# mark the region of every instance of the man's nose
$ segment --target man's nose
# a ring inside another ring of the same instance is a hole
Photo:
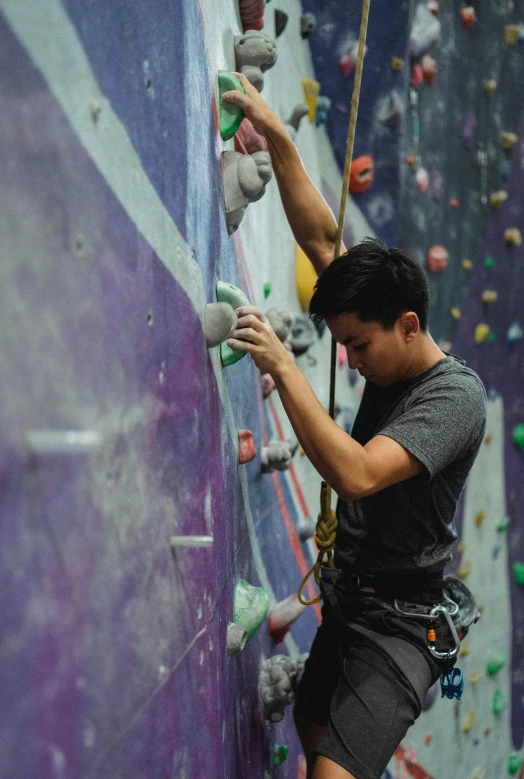
[[[346,351],[347,351],[348,364],[351,369],[355,370],[362,367],[362,361],[360,355],[347,347]]]

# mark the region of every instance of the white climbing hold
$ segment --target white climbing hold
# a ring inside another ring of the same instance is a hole
[[[216,347],[227,339],[232,333],[236,329],[238,318],[231,304],[220,302],[207,304],[204,309],[203,320],[203,326],[206,344],[208,348]]]

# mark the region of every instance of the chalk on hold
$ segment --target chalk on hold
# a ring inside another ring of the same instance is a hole
[[[504,27],[504,36],[505,42],[509,45],[514,45],[518,41],[521,34],[521,30],[520,26],[516,25],[508,25]]]
[[[101,432],[90,430],[80,431],[68,430],[42,430],[32,430],[25,433],[25,443],[30,452],[34,454],[89,454],[101,450],[104,445],[104,438]]]
[[[504,235],[505,242],[509,245],[518,246],[520,247],[522,244],[522,236],[520,230],[517,228],[509,228],[505,230]]]
[[[381,124],[387,127],[392,128],[396,127],[400,122],[405,111],[404,103],[400,95],[396,90],[391,90],[382,101],[378,109],[378,118]]]
[[[296,593],[293,594],[276,604],[270,611],[268,621],[268,628],[270,636],[275,644],[281,643],[289,631],[292,624],[304,611],[305,607],[298,599]]]
[[[222,97],[225,92],[236,90],[244,94],[244,89],[238,77],[229,71],[221,70],[218,74],[219,102],[219,121],[221,137],[225,140],[232,138],[238,130],[244,118],[244,112],[240,107],[234,104],[223,100]]]
[[[514,580],[517,586],[524,587],[524,562],[515,562],[513,566],[513,570]]]
[[[422,56],[437,42],[440,37],[441,25],[438,19],[423,3],[419,3],[416,8],[410,34],[409,47],[410,53],[414,58],[418,58]]]
[[[508,758],[508,772],[512,775],[516,774],[519,771],[523,764],[523,759],[521,755],[517,753],[512,753]]]
[[[506,655],[500,652],[496,652],[491,654],[487,661],[486,671],[489,676],[494,676],[505,666],[506,662]]]
[[[275,655],[261,664],[259,680],[259,693],[265,719],[274,723],[279,722],[284,718],[285,708],[295,700],[295,686],[297,678],[297,666],[287,655]]]
[[[249,203],[256,202],[264,195],[266,185],[272,177],[272,167],[269,152],[260,151],[253,154],[242,154],[236,151],[224,151],[222,157],[226,221],[229,235],[237,230],[242,220]]]
[[[234,309],[250,304],[249,300],[243,292],[237,286],[218,280],[216,286],[216,290],[217,300],[221,303],[227,303]],[[224,367],[231,365],[243,358],[246,353],[240,350],[233,349],[225,342],[220,343],[221,353],[221,360]]]
[[[269,323],[280,341],[284,342],[288,337],[290,333],[293,319],[292,315],[286,310],[273,307],[266,312],[266,318],[268,319]]]
[[[391,60],[391,66],[392,70],[396,71],[400,71],[404,66],[404,60],[398,57],[392,57]]]
[[[470,709],[467,712],[462,722],[461,729],[467,735],[472,729],[475,724],[476,720],[476,716],[474,711]]]
[[[313,518],[309,517],[301,517],[297,523],[297,532],[301,541],[303,542],[306,541],[314,536],[316,531],[316,523]]]
[[[249,429],[241,429],[238,433],[238,459],[240,464],[245,464],[255,459],[257,451],[254,441],[253,434]]]
[[[316,29],[316,24],[317,24],[315,15],[311,12],[307,12],[300,17],[300,30],[302,38],[304,39],[308,38],[311,33]]]
[[[275,27],[275,34],[277,38],[283,33],[286,27],[289,18],[287,14],[279,9],[275,9],[274,15]]]
[[[170,536],[170,545],[172,549],[179,547],[186,548],[211,548],[213,545],[213,536],[191,536],[188,535],[184,536]]]
[[[247,630],[247,636],[246,643],[250,640],[261,625],[266,617],[269,606],[269,600],[267,592],[261,587],[256,587],[243,580],[238,580],[235,590],[233,611],[234,613],[234,622]]]
[[[275,744],[274,748],[273,763],[274,767],[278,767],[287,760],[288,756],[289,748],[285,745],[279,745]]]
[[[297,357],[303,355],[318,339],[318,335],[315,327],[313,323],[305,313],[294,317],[289,339],[293,354]]]
[[[495,714],[499,714],[505,711],[508,707],[508,703],[507,696],[499,690],[496,690],[493,695],[492,702],[492,712]]]
[[[263,446],[261,454],[262,469],[262,473],[273,473],[275,470],[282,471],[289,469],[292,459],[292,454],[289,445],[287,441],[271,440],[267,446]]]
[[[330,98],[320,94],[317,100],[317,105],[315,117],[315,126],[320,126],[326,123],[328,116],[332,103]]]
[[[490,196],[490,204],[493,209],[496,210],[500,209],[503,204],[508,198],[508,193],[504,190],[499,190],[501,191],[493,192]]]
[[[485,94],[488,98],[492,96],[495,91],[497,87],[497,81],[494,79],[489,79],[484,81],[483,89]]]
[[[510,326],[507,332],[506,339],[508,343],[512,344],[516,342],[522,338],[524,331],[518,320],[514,320],[514,321]]]
[[[260,31],[264,25],[264,15],[266,0],[239,0],[239,7],[240,15],[244,32],[248,30],[255,30]]]
[[[222,302],[207,304],[204,309],[203,322],[204,335],[207,348],[216,347],[226,340],[232,333],[235,329],[238,321],[235,311],[230,304]]]
[[[507,151],[512,149],[517,142],[518,141],[518,137],[515,133],[511,132],[502,132],[500,137],[502,148]]]
[[[242,36],[235,36],[234,41],[236,70],[245,75],[254,87],[260,92],[264,84],[264,73],[274,65],[277,59],[277,47],[275,41],[263,32],[251,29],[246,31]]]
[[[474,340],[477,345],[481,344],[485,341],[490,332],[490,326],[484,323],[479,323],[476,327],[474,333]]]
[[[468,29],[473,26],[473,25],[477,20],[476,12],[474,6],[468,6],[460,10],[461,21],[464,27]]]
[[[430,85],[432,85],[438,69],[437,63],[435,59],[429,55],[424,55],[421,64],[424,78],[426,82]]]
[[[429,250],[427,256],[427,265],[430,271],[435,273],[442,272],[446,269],[449,259],[449,254],[446,248],[441,245],[434,245]]]
[[[247,629],[235,623],[230,623],[227,630],[227,655],[230,656],[240,653],[244,648],[246,644],[248,635]]]
[[[484,303],[489,304],[497,301],[498,297],[498,293],[494,290],[485,290],[482,294],[482,300]]]
[[[309,110],[309,121],[312,125],[314,123],[318,98],[320,91],[320,86],[319,82],[313,79],[306,78],[302,78],[301,81],[304,93],[305,102],[308,106]]]
[[[360,194],[368,190],[373,183],[374,169],[374,161],[372,157],[368,155],[363,155],[354,159],[351,164],[350,168],[349,189],[352,194]]]

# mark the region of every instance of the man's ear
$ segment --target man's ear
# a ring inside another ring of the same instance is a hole
[[[418,317],[416,313],[412,311],[409,311],[402,315],[401,320],[401,324],[402,330],[406,343],[411,343],[414,339],[420,330],[420,325]]]

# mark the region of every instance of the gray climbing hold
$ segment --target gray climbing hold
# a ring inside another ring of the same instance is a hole
[[[280,341],[284,342],[288,337],[290,333],[293,319],[292,315],[288,312],[282,309],[276,308],[271,308],[266,313],[266,318],[268,319],[269,323]]]
[[[300,103],[295,106],[291,115],[286,124],[290,125],[297,131],[298,131],[300,123],[304,116],[309,115],[309,108],[306,103]]]
[[[299,356],[305,353],[310,347],[314,343],[318,340],[317,332],[313,323],[310,319],[306,313],[297,315],[294,319],[289,339],[294,356]]]
[[[417,58],[421,57],[428,52],[431,47],[440,39],[441,24],[438,18],[428,10],[424,3],[419,3],[416,9],[410,34],[409,49],[412,57]]]
[[[295,688],[297,676],[297,669],[295,664],[287,655],[276,655],[262,663],[259,678],[259,693],[263,709],[264,716],[267,721],[275,723],[283,719],[286,706],[295,701]]]
[[[311,12],[307,12],[301,16],[300,21],[300,29],[302,38],[305,39],[316,29],[316,24],[317,24],[315,15]]]
[[[400,122],[404,114],[405,109],[404,102],[398,92],[393,90],[387,94],[380,103],[378,111],[378,118],[381,124],[387,127],[392,128],[396,127]]]
[[[248,632],[246,628],[235,623],[231,623],[228,627],[227,632],[227,655],[230,656],[240,653],[244,648],[246,644],[248,636]]]
[[[265,194],[265,186],[272,177],[272,167],[269,152],[259,151],[251,155],[227,150],[223,155],[223,176],[226,219],[229,235],[237,230],[243,218],[246,209],[249,203],[258,201]]]
[[[287,470],[291,464],[292,456],[289,445],[287,441],[271,440],[267,446],[262,447],[261,458],[263,473],[271,473],[276,470],[283,471]]]
[[[227,339],[235,329],[238,321],[237,315],[232,307],[229,303],[220,302],[207,304],[204,309],[203,324],[206,344],[207,348],[216,347]]]
[[[260,92],[264,84],[264,78],[263,74],[275,64],[277,57],[277,46],[274,40],[261,31],[253,30],[248,30],[241,36],[235,36],[234,41],[236,64],[236,70],[245,75],[254,87]]]
[[[297,532],[301,541],[304,542],[308,540],[314,536],[316,531],[316,523],[314,519],[308,516],[300,519],[297,523]]]

